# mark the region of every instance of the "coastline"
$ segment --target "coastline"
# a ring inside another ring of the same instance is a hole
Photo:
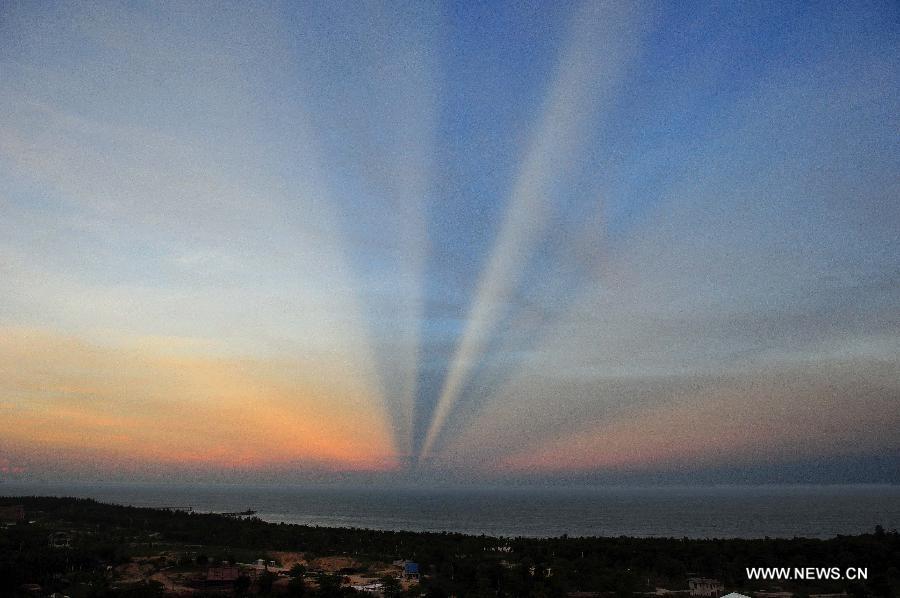
[[[270,522],[425,532],[453,532],[502,536],[551,537],[559,536],[710,537],[829,537],[867,532],[878,522],[889,529],[900,526],[900,485],[803,485],[664,487],[470,488],[376,488],[285,485],[266,485],[113,483],[8,483],[0,487],[0,494],[33,494],[95,498],[104,502],[145,507],[188,506],[199,512],[241,512],[252,508],[259,519]]]
[[[825,539],[804,538],[720,539],[601,537],[509,538],[448,533],[389,531],[267,523],[255,517],[246,518],[172,510],[118,506],[87,499],[48,497],[0,497],[0,506],[21,505],[23,517],[0,528],[0,578],[13,590],[27,584],[41,585],[89,577],[93,584],[102,579],[113,589],[147,588],[155,580],[163,580],[159,595],[188,596],[207,591],[210,575],[247,576],[249,587],[262,594],[257,585],[272,582],[281,594],[300,583],[309,595],[339,595],[322,593],[338,587],[341,596],[372,592],[353,588],[397,582],[397,595],[469,595],[486,582],[510,589],[508,595],[570,596],[584,591],[596,596],[645,596],[667,594],[688,596],[691,579],[718,580],[724,589],[739,590],[764,598],[777,587],[793,596],[878,594],[880,585],[898,583],[890,556],[900,552],[900,533],[879,527],[863,534]],[[746,578],[746,567],[781,566],[789,559],[793,563],[865,568],[873,574],[865,583],[844,579],[766,582]],[[404,573],[407,563],[415,563],[415,580]]]

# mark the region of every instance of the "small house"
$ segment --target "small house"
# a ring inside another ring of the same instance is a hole
[[[0,506],[0,523],[18,523],[25,520],[25,510],[23,505],[9,505],[7,506]]]
[[[724,593],[724,587],[722,583],[716,579],[695,577],[689,579],[689,589],[691,598],[720,598]]]
[[[221,566],[219,567],[210,567],[207,571],[206,579],[205,580],[207,585],[218,585],[233,584],[240,576],[240,569],[235,566]]]
[[[417,563],[409,561],[406,561],[403,566],[403,575],[407,580],[412,579],[419,579],[419,567]]]
[[[71,548],[71,538],[70,534],[64,531],[58,531],[50,534],[48,538],[48,545],[52,548],[56,549]]]

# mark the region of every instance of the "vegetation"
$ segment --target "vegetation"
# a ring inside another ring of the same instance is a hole
[[[401,558],[417,561],[423,575],[420,585],[407,590],[393,577],[382,579],[386,596],[563,596],[570,592],[602,592],[608,596],[630,596],[663,587],[673,590],[686,589],[690,575],[721,579],[728,591],[773,589],[773,582],[749,581],[746,567],[868,567],[867,581],[780,581],[779,588],[803,596],[818,593],[847,593],[852,596],[900,596],[900,534],[878,528],[874,533],[826,540],[808,539],[706,540],[663,538],[498,538],[447,533],[398,532],[276,524],[214,515],[108,505],[85,499],[28,497],[0,499],[0,504],[23,504],[32,523],[20,523],[0,529],[0,595],[30,595],[23,584],[39,584],[44,592],[61,591],[73,598],[93,596],[160,596],[170,589],[150,579],[124,585],[114,572],[138,560],[151,570],[205,570],[208,564],[251,562],[270,551],[291,551],[311,556],[349,555],[360,562],[390,562]],[[298,565],[280,574],[265,573],[252,578],[243,576],[224,590],[237,595],[344,596],[356,594],[337,571],[316,571],[310,566]],[[47,538],[62,530],[70,539],[70,547],[52,548]],[[198,596],[223,591],[197,586]]]

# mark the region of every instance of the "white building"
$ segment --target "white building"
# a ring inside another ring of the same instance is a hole
[[[724,586],[720,581],[709,578],[691,578],[688,580],[690,595],[691,597],[710,598],[720,598],[724,593]]]

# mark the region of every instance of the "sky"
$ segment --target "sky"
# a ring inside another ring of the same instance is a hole
[[[0,478],[401,483],[900,482],[900,7],[896,3],[694,2],[40,3],[0,2]]]

